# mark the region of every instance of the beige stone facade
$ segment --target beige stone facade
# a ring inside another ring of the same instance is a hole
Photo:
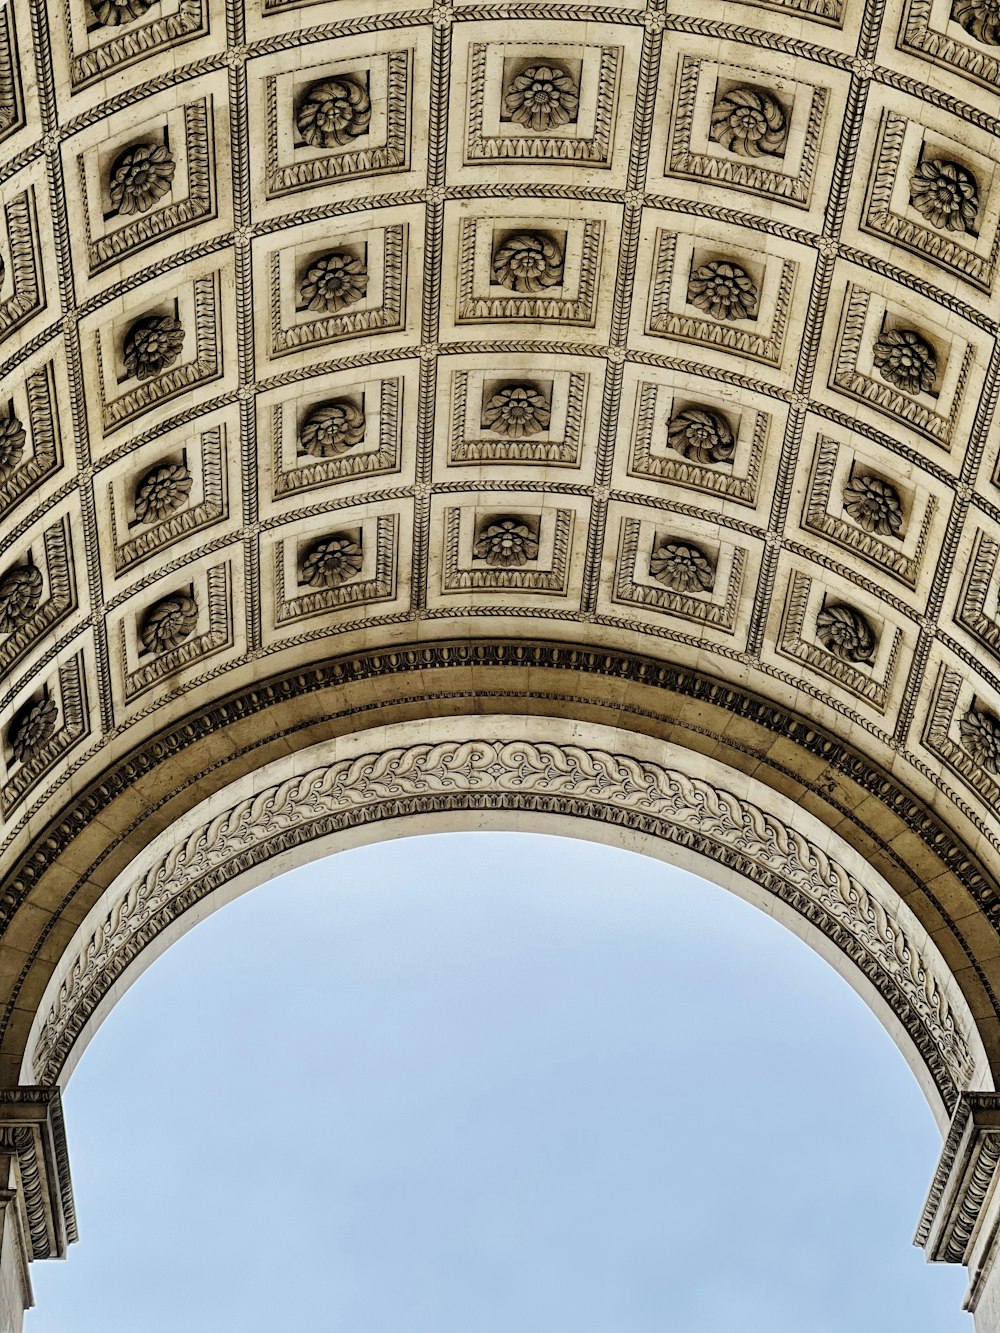
[[[615,841],[693,867],[749,897],[809,940],[865,995],[909,1060],[945,1136],[942,1160],[917,1237],[933,1259],[967,1264],[978,1333],[1000,1331],[999,1230],[1000,868],[1000,17],[995,0],[781,0],[708,6],[688,0],[437,2],[425,9],[342,0],[4,0],[0,7],[0,922],[0,1327],[17,1328],[29,1297],[28,1260],[63,1252],[76,1233],[58,1092],[95,1027],[146,963],[225,898],[300,861],[362,840],[439,827],[532,827]]]

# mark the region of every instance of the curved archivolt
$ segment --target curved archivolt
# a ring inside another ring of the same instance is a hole
[[[1000,1061],[996,861],[1000,840],[1000,514],[996,427],[1000,30],[988,0],[773,0],[706,15],[696,2],[434,4],[431,8],[269,0],[76,0],[32,6],[0,3],[0,903],[0,1086],[20,1077],[40,1003],[95,902],[192,808],[282,755],[366,729],[385,731],[364,752],[392,751],[392,729],[415,719],[508,712],[576,719],[582,753],[594,725],[671,739],[798,803],[883,878],[938,952],[899,955],[913,1023],[930,1023],[912,987],[963,997],[993,1072]],[[945,1103],[972,1073],[938,1046],[931,1080]],[[853,930],[896,950],[859,889]],[[903,999],[868,977],[912,1038]]]
[[[875,1006],[918,1074],[933,1109],[944,1124],[960,1090],[989,1080],[988,1061],[971,1014],[941,955],[895,892],[853,853],[833,840],[843,862],[788,820],[829,841],[828,833],[760,783],[661,744],[595,725],[585,746],[570,739],[575,728],[546,719],[491,718],[399,725],[395,744],[384,750],[362,750],[364,737],[303,751],[217,793],[153,843],[112,886],[81,925],[47,989],[31,1034],[26,1083],[64,1083],[99,1022],[135,977],[171,941],[220,903],[273,873],[273,865],[304,861],[363,836],[398,836],[410,827],[465,826],[487,814],[499,826],[583,830],[583,836],[626,837],[668,859],[709,866],[714,876],[751,889],[757,899],[822,948]],[[767,808],[717,783],[749,789]],[[865,883],[845,863],[862,868]],[[708,776],[690,776],[692,766]]]

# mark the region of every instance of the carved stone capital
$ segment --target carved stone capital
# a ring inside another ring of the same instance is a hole
[[[918,1226],[914,1243],[924,1248],[929,1262],[961,1263],[969,1268],[970,1284],[964,1308],[975,1312],[995,1267],[1000,1240],[1000,1192],[997,1187],[1000,1162],[1000,1094],[989,1092],[964,1092],[960,1096]]]
[[[77,1239],[76,1218],[59,1088],[54,1087],[27,1086],[0,1091],[0,1153],[9,1157],[15,1168],[11,1178],[26,1244],[27,1260],[65,1257],[68,1245]]]

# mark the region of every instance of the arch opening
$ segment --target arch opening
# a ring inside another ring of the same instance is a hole
[[[850,845],[784,796],[718,762],[633,733],[589,725],[585,745],[569,720],[509,716],[399,724],[387,735],[374,730],[304,749],[214,793],[153,840],[110,885],[67,944],[37,1008],[26,1048],[21,1082],[64,1083],[93,1032],[141,970],[206,913],[278,872],[348,846],[430,829],[483,828],[561,832],[641,850],[731,888],[786,924],[841,971],[875,1011],[911,1066],[943,1132],[962,1090],[993,1087],[989,1059],[968,1004],[935,944],[897,893]]]
[[[669,1131],[674,1122],[660,1113],[664,1110],[659,1091],[645,1080],[644,1071],[648,1071],[648,1059],[653,1057],[646,1050],[647,1062],[644,1062],[637,1046],[641,1045],[635,1029],[685,1027],[673,1020],[678,1016],[676,993],[672,998],[661,996],[661,1007],[659,1009],[650,991],[643,991],[643,999],[640,1001],[636,1022],[631,1025],[632,1039],[623,1038],[620,1063],[614,1063],[624,1080],[637,1076],[640,1085],[635,1091],[638,1104],[646,1107],[640,1118],[642,1123],[632,1122],[632,1129],[640,1138],[660,1128],[656,1143],[665,1149],[658,1158],[654,1149],[654,1160],[649,1163],[649,1175],[662,1183],[663,1189],[657,1188],[658,1196],[677,1206],[659,1208],[655,1203],[650,1203],[648,1198],[642,1198],[643,1190],[637,1186],[635,1191],[642,1201],[637,1205],[641,1210],[651,1208],[651,1213],[642,1214],[648,1226],[661,1225],[662,1235],[678,1237],[674,1227],[687,1234],[687,1241],[676,1239],[682,1253],[692,1255],[707,1247],[711,1251],[713,1271],[726,1271],[723,1256],[730,1245],[753,1245],[739,1240],[742,1226],[734,1221],[733,1227],[725,1226],[723,1235],[716,1235],[709,1225],[709,1218],[717,1218],[721,1207],[726,1216],[732,1216],[723,1200],[728,1200],[741,1216],[744,1208],[751,1210],[758,1221],[756,1229],[762,1238],[768,1233],[765,1218],[774,1217],[775,1236],[786,1234],[789,1222],[785,1200],[777,1201],[783,1187],[788,1186],[796,1200],[791,1206],[803,1206],[801,1196],[794,1195],[794,1177],[801,1177],[811,1173],[802,1171],[802,1156],[797,1156],[794,1162],[787,1160],[782,1165],[774,1152],[776,1143],[786,1136],[775,1127],[785,1123],[790,1141],[793,1141],[797,1151],[804,1155],[814,1148],[818,1133],[826,1144],[831,1137],[838,1137],[842,1132],[849,1138],[850,1133],[837,1124],[838,1116],[853,1117],[852,1128],[860,1129],[860,1124],[870,1114],[878,1118],[878,1095],[873,1086],[866,1086],[865,1080],[874,1076],[876,1070],[884,1069],[884,1045],[878,1055],[873,1050],[870,1063],[858,1077],[858,1101],[852,1109],[835,1112],[831,1104],[818,1105],[816,1098],[825,1099],[825,1093],[814,1088],[811,1115],[811,1130],[803,1136],[787,1125],[786,1116],[798,1117],[796,1107],[802,1112],[799,1125],[810,1118],[810,1102],[808,1096],[799,1101],[796,1093],[801,1093],[800,1079],[796,1072],[796,1052],[804,1051],[808,1041],[809,1022],[796,1023],[789,1021],[788,1008],[793,1003],[796,985],[806,984],[809,975],[815,975],[817,970],[804,964],[800,972],[793,964],[787,969],[795,979],[786,986],[784,964],[790,964],[794,952],[799,955],[804,952],[788,940],[781,951],[781,963],[775,967],[783,973],[782,982],[772,997],[768,1020],[775,1028],[784,1024],[795,1029],[789,1037],[789,1048],[777,1049],[769,1045],[764,1059],[775,1076],[771,1092],[774,1094],[762,1097],[754,1122],[759,1132],[762,1124],[769,1123],[774,1134],[770,1139],[766,1135],[757,1145],[758,1173],[755,1187],[768,1190],[767,1200],[755,1203],[746,1193],[735,1198],[727,1194],[728,1163],[733,1152],[738,1150],[740,1131],[733,1118],[739,1118],[739,1112],[730,1099],[721,1115],[717,1115],[719,1100],[735,1096],[735,1088],[743,1081],[737,1061],[728,1075],[721,1072],[720,1066],[726,1061],[717,1043],[728,1044],[726,1034],[720,1034],[717,1029],[714,1067],[703,1074],[696,1073],[700,1032],[705,1042],[711,1048],[712,1021],[718,1021],[718,1013],[704,1029],[693,1021],[694,1032],[688,1032],[688,1039],[680,1043],[681,1049],[665,1062],[665,1081],[684,1102],[700,1102],[701,1094],[692,1095],[692,1087],[703,1087],[707,1102],[701,1113],[710,1125],[707,1141],[684,1139],[679,1132],[676,1136]],[[536,954],[547,970],[553,963],[553,950],[559,953],[558,941],[562,940],[561,956],[564,957],[572,950],[572,943],[566,941],[571,929],[566,923],[583,919],[591,947],[586,952],[586,966],[582,970],[594,982],[599,959],[618,945],[619,953],[617,955],[623,976],[619,979],[622,992],[628,991],[640,976],[642,969],[636,966],[635,956],[628,967],[622,960],[621,949],[628,953],[621,940],[627,937],[634,941],[642,938],[645,928],[649,927],[645,953],[647,964],[661,948],[669,949],[669,940],[674,932],[677,919],[661,915],[657,926],[651,926],[651,917],[637,916],[634,910],[634,893],[629,889],[634,879],[643,877],[631,869],[631,859],[626,870],[617,870],[621,878],[610,893],[607,883],[599,886],[598,892],[592,886],[580,885],[576,874],[570,870],[570,882],[561,884],[546,881],[533,886],[526,894],[516,894],[519,877],[522,883],[532,867],[537,871],[540,854],[537,848],[550,840],[532,837],[528,841],[531,845],[509,880],[504,880],[499,893],[493,899],[497,902],[497,915],[489,917],[486,923],[479,922],[480,934],[470,924],[475,911],[455,921],[459,911],[456,905],[464,898],[467,901],[476,897],[476,885],[471,880],[473,867],[482,866],[483,856],[473,849],[465,863],[465,875],[449,895],[443,908],[437,909],[433,901],[437,885],[433,882],[426,884],[426,893],[410,878],[401,893],[395,892],[363,917],[363,928],[367,930],[369,956],[382,953],[382,940],[388,957],[383,957],[377,966],[379,993],[384,995],[384,982],[392,985],[396,967],[397,953],[393,941],[415,933],[415,921],[422,911],[430,919],[426,935],[421,937],[411,950],[411,971],[404,972],[404,979],[399,983],[405,992],[417,969],[426,965],[426,953],[422,949],[427,942],[428,936],[440,931],[446,937],[442,952],[447,955],[449,953],[461,954],[464,947],[473,949],[497,924],[497,917],[504,917],[505,910],[515,914],[516,920],[510,925],[510,938],[504,942],[517,946],[529,930],[537,927],[539,938]],[[350,868],[353,859],[356,866],[358,856],[362,854],[354,851],[321,863],[326,874],[323,882],[316,881],[322,897],[309,897],[308,912],[322,917],[324,904],[330,910],[331,928],[326,935],[319,926],[316,933],[321,936],[315,941],[315,947],[306,951],[317,965],[317,970],[327,977],[351,960],[359,949],[363,954],[366,947],[361,943],[363,931],[355,930],[351,904],[358,904],[366,889],[364,872],[360,876]],[[753,923],[758,913],[747,913],[740,909],[737,917],[734,911],[720,910],[716,919],[724,924],[718,928],[721,935],[728,933],[731,952],[727,957],[739,956],[741,949],[748,973],[757,976],[756,961],[747,958],[747,946],[752,950],[762,942],[785,933],[775,931],[762,921],[754,929]],[[396,844],[383,844],[382,848],[368,848],[365,854],[376,865],[367,877],[367,886],[373,888],[372,897],[378,898],[379,878],[394,889],[396,877],[393,867],[408,866],[413,858],[411,848],[415,853],[420,845],[408,841]],[[897,1200],[902,1191],[893,1191],[888,1183],[892,1175],[892,1161],[898,1161],[899,1144],[886,1140],[886,1155],[882,1156],[879,1146],[886,1125],[870,1124],[860,1136],[880,1156],[880,1183],[872,1187],[872,1210],[876,1212],[892,1196]],[[638,1274],[633,1269],[634,1285],[636,1281],[644,1299],[631,1309],[636,1322],[630,1325],[642,1329],[642,1319],[651,1319],[650,1308],[656,1307],[656,1319],[662,1321],[663,1309],[670,1309],[670,1290],[663,1287],[657,1288],[652,1279],[655,1264],[642,1262],[637,1265]],[[835,1095],[836,1077],[832,1069],[845,1057],[844,1047],[849,1047],[861,1029],[872,1026],[862,1010],[845,1017],[845,1026],[840,1030],[841,1050],[835,1050],[822,1073],[824,1062],[821,1058],[804,1071],[802,1076],[808,1081],[815,1075],[817,1078],[825,1077],[822,1087]],[[289,1007],[279,1003],[280,1021],[295,1023],[295,1013],[301,1003],[310,1011],[324,1012],[333,1019],[337,1011],[337,1005],[347,1002],[347,989],[332,983],[333,1001],[324,1000],[324,990],[307,991],[293,984],[295,1002]],[[233,919],[229,913],[236,910],[236,903],[215,921],[203,928],[206,930],[206,945],[197,947],[204,965],[211,965],[211,959],[220,960],[238,937],[233,935]],[[812,1197],[812,1207],[833,1208],[835,1205],[823,1200],[822,1190],[832,1188],[835,1194],[839,1188],[842,1204],[856,1199],[856,1181],[848,1185],[849,1173],[846,1170],[840,1172],[839,1186],[834,1180],[837,1151],[832,1151],[825,1162],[816,1166],[819,1193]],[[309,916],[300,912],[294,919],[297,925],[291,932],[281,933],[277,916],[271,918],[272,929],[263,932],[265,943],[253,946],[280,954],[293,949],[296,936],[308,929]],[[294,1186],[309,1190],[316,1183],[310,1178],[308,1182],[291,1169],[293,1188],[289,1190],[282,1181],[273,1196],[269,1190],[269,1210],[273,1206],[278,1214],[291,1207],[298,1225],[308,1227],[307,1214],[294,1210]],[[650,858],[641,858],[654,874],[646,879],[645,894],[649,905],[663,906],[674,900],[676,891],[672,882],[665,883],[662,870]],[[778,1311],[786,1319],[794,1316],[795,1321],[787,1327],[801,1327],[802,1309],[794,1303],[810,1290],[810,1279],[807,1277],[802,1282],[787,1279],[783,1297],[776,1299]],[[282,969],[280,965],[268,963],[256,952],[252,955],[250,971],[255,975],[250,990],[267,992],[280,991],[280,977]],[[835,1235],[826,1235],[822,1243],[833,1247],[815,1262],[829,1275],[825,1279],[814,1276],[820,1290],[824,1282],[830,1281],[838,1262],[847,1262],[846,1256],[852,1251],[842,1236],[839,1241]],[[680,1142],[688,1145],[681,1150],[685,1155],[696,1152],[694,1142],[699,1141],[709,1157],[690,1176],[681,1171],[679,1179],[671,1176],[670,1162],[678,1151]],[[164,1031],[169,1051],[169,1021],[159,1022],[155,1015],[166,1015],[170,1010],[169,996],[158,988],[150,1010],[144,1011],[152,1016],[152,1026],[147,1035],[155,1049],[158,1046],[158,1033]],[[558,881],[560,867],[570,858],[574,868],[584,866],[595,854],[581,846],[580,855],[573,857],[573,844],[554,853],[549,865]],[[523,916],[518,916],[517,902],[530,896],[536,909],[540,904],[547,904],[551,896],[556,904],[551,909],[546,908],[542,924],[534,917],[535,927],[530,924]],[[690,1321],[687,1326],[721,1329],[727,1325],[720,1321],[717,1325],[712,1323],[713,1303],[710,1299],[700,1302],[697,1299],[689,1313],[694,1321],[700,1312],[705,1324]],[[627,1194],[616,1193],[612,1187],[606,1197],[612,1200],[611,1215],[606,1221],[613,1230],[618,1227],[629,1236],[627,1218],[615,1223],[616,1209],[627,1205]],[[364,1001],[361,1002],[370,1030],[374,1032],[372,1040],[377,1044],[387,1024],[391,1027],[393,1019],[384,1019],[383,1010],[373,1013],[371,1008],[364,1008]],[[762,1281],[749,1293],[749,1302],[757,1318],[761,1319],[768,1307],[766,1284]],[[890,1286],[895,1280],[903,1280],[902,1275],[907,1271],[905,1256],[900,1255],[900,1263],[886,1255],[888,1269],[880,1274],[884,1283]],[[245,1029],[243,1043],[237,1038],[234,1041],[238,1062],[244,1056],[252,1061],[256,1056],[252,1034]],[[413,1059],[406,1065],[407,1077],[419,1083],[423,1073],[419,1054],[413,1053]],[[395,935],[391,928],[395,913],[408,895],[413,906],[414,915],[395,920]],[[600,1040],[597,1054],[598,1065],[600,1064],[600,1052],[607,1053],[608,1043],[614,1040],[614,1018]],[[344,938],[336,928],[338,908],[347,906],[350,923]],[[384,867],[380,869],[376,854],[384,850],[392,850],[398,854],[387,873]],[[692,896],[711,895],[714,901],[725,903],[725,898],[705,884],[696,885]],[[864,1298],[859,1288],[855,1288],[856,1303],[849,1306],[857,1327],[858,1316],[864,1313]],[[318,1043],[303,1063],[318,1073],[318,1067],[323,1063]],[[647,1258],[657,1249],[656,1235],[647,1231],[645,1244],[637,1247]],[[285,1111],[277,1113],[285,1116],[290,1101],[298,1105],[294,1089],[299,1086],[293,1075],[286,1090]],[[604,1302],[623,1296],[620,1288],[615,1288],[614,1271],[609,1278],[608,1288],[604,1290]],[[223,1007],[238,1012],[242,1011],[242,991],[228,997]],[[236,920],[250,920],[252,901],[258,896],[254,894],[238,905],[242,914]],[[308,1149],[303,1149],[303,1130],[295,1130],[295,1148],[291,1149],[292,1161]],[[750,1036],[736,1020],[737,1031],[730,1040],[747,1048],[751,1043],[744,1039]],[[338,1201],[327,1199],[323,1205],[324,1218],[336,1220]],[[325,1126],[325,1105],[317,1117],[305,1117],[321,1135]],[[263,893],[269,894],[278,909],[279,895],[285,891],[285,885],[272,884]],[[902,1251],[908,1241],[908,1233],[899,1234],[899,1217],[896,1215],[894,1241]],[[676,1255],[671,1260],[668,1256],[660,1261],[666,1266],[666,1274],[676,1276],[679,1272]],[[704,965],[699,970],[706,974],[712,956],[712,946],[719,943],[718,936],[712,935],[712,944],[705,950]],[[845,1167],[852,1154],[856,1154],[862,1146],[859,1140],[844,1145]],[[234,1152],[222,1147],[223,1154],[233,1166],[241,1159],[238,1143]],[[334,1148],[334,1154],[350,1150],[353,1141],[348,1134],[346,1143],[338,1138]],[[612,1243],[612,1259],[605,1254],[606,1269],[613,1269],[621,1255]],[[167,958],[160,967],[152,971],[149,980],[160,975],[167,976],[171,964]],[[608,849],[601,849],[600,853],[608,864],[625,861],[626,857],[613,856]],[[610,1119],[605,1120],[599,1135],[606,1130],[613,1144],[618,1142]],[[750,1073],[750,1066],[752,1065],[749,1049],[744,1049],[743,1055],[747,1059],[742,1069],[752,1084],[752,1074]],[[156,1057],[141,1059],[140,1077],[148,1073]],[[675,945],[681,951],[692,940],[684,933],[685,922],[681,920],[679,933],[686,937]],[[104,1033],[93,1050],[103,1072],[111,1072],[98,1052]],[[610,1317],[612,1309],[617,1309],[620,1324],[624,1307],[620,1303],[617,1306],[598,1305]],[[183,955],[188,943],[196,943],[201,932],[195,931],[176,952]],[[474,961],[466,955],[466,981],[477,970]],[[281,1244],[281,1237],[277,1241],[277,1260],[282,1261],[288,1255],[288,1249]],[[339,1299],[331,1287],[324,1288],[324,1296],[329,1294],[335,1309],[340,1309]],[[557,1041],[558,1034],[545,1028],[544,1015],[535,1026]],[[81,1208],[86,1208],[86,1181],[79,1180]],[[196,975],[189,982],[195,994],[202,995],[202,984]],[[77,1122],[77,1109],[72,1100],[72,1082],[68,1101],[73,1123]],[[443,1003],[453,1016],[455,1011],[455,989],[450,990],[451,999]],[[839,991],[839,984],[831,981],[822,988],[824,994]],[[910,1120],[910,1112],[914,1112],[913,1119],[920,1119],[919,1113],[915,1113],[915,1101],[908,1103],[905,1119]],[[322,963],[327,945],[334,951],[325,971]],[[267,1005],[252,1012],[260,1014],[260,1021],[267,1026]],[[420,996],[410,991],[410,1007],[420,1005]],[[435,1087],[433,1053],[429,1061],[431,1086]],[[280,1062],[280,1047],[268,1046],[273,1058]],[[592,1149],[598,1158],[601,1152],[599,1140],[591,1140]],[[287,1133],[272,1132],[271,1138],[287,1142]],[[510,954],[501,968],[500,972],[506,970],[508,981],[510,978]],[[88,1058],[81,1063],[78,1077],[84,1077],[88,1065]],[[528,998],[524,1002],[529,1005],[538,992],[528,987]],[[878,1269],[869,1263],[864,1271],[877,1277]],[[628,1176],[630,1168],[619,1160],[618,1170]],[[131,1005],[131,996],[120,1008],[119,1013],[126,1013]],[[924,1149],[934,1151],[930,1137],[925,1136]],[[363,1041],[364,1021],[358,1023],[358,1036]],[[280,1269],[286,1278],[293,1280],[292,1275],[297,1271]],[[830,1028],[824,1029],[819,1048],[830,1034]],[[760,1322],[759,1327],[773,1329],[780,1325]],[[612,1163],[615,1160],[615,1148],[612,1146],[607,1156]],[[347,1072],[350,1075],[352,1064],[349,1056],[345,1057]],[[620,1105],[616,1108],[628,1124],[628,1112],[623,1112]],[[264,1295],[265,1283],[260,1284],[260,1297],[266,1302],[266,1295]],[[311,1247],[308,1254],[318,1263],[318,1255]],[[268,1078],[266,1067],[254,1077]],[[487,1322],[483,1326],[485,1330],[502,1326]],[[616,910],[614,895],[620,895],[620,910]],[[568,1271],[559,1268],[560,1259],[558,1252],[555,1259],[557,1271]],[[401,1038],[405,1046],[412,1047],[412,1039]],[[907,1132],[901,1124],[897,1131],[905,1138]],[[605,1066],[605,1081],[614,1081]],[[598,1194],[609,1182],[595,1185]],[[106,1029],[113,1035],[116,1024],[113,1022]],[[573,1084],[582,1099],[585,1090]],[[546,1299],[555,1299],[551,1290],[546,1291]],[[699,917],[699,931],[705,924],[705,918]],[[687,1196],[687,1185],[693,1190],[694,1198]],[[908,1227],[912,1218],[906,1217],[902,1226]],[[404,1253],[404,1282],[408,1271]],[[691,947],[697,948],[697,929]],[[351,1257],[358,1258],[356,1250],[349,1248]],[[137,996],[144,989],[148,980],[144,979]],[[774,1247],[763,1240],[763,1250]],[[440,838],[429,839],[432,844],[440,844]],[[362,1270],[367,1277],[372,1272],[370,1267]],[[752,1148],[748,1146],[748,1156],[754,1157]],[[782,1267],[790,1261],[786,1255],[782,1262]],[[356,980],[356,976],[347,965],[347,971]],[[569,1132],[587,1133],[586,1128]],[[364,1159],[370,1167],[375,1164],[368,1158]],[[125,1037],[126,1048],[133,1037]],[[608,934],[620,933],[609,941]],[[776,1065],[783,1064],[783,1071],[777,1071]],[[218,1139],[210,1133],[210,1140],[215,1143]],[[663,1325],[653,1320],[650,1327]],[[803,1006],[799,1004],[798,1014],[802,1016]],[[148,1274],[155,1284],[155,1272]],[[216,1044],[209,1039],[208,1050]],[[313,1074],[306,1081],[312,1086]],[[800,1224],[810,1231],[811,1224]],[[365,1171],[359,1173],[358,1186]],[[517,1278],[513,1279],[512,1286],[518,1286]],[[547,1243],[544,1237],[539,1238],[542,1245]],[[291,882],[288,882],[289,891],[294,891]],[[212,1078],[218,1077],[216,1070],[212,1071]],[[103,1182],[103,1189],[107,1189],[109,1182]],[[76,1256],[79,1261],[83,1257],[79,1251]],[[919,1168],[925,1174],[925,1163]],[[643,1301],[651,1303],[643,1309]],[[472,943],[469,943],[469,932],[472,933]],[[349,1011],[346,1022],[352,1021]],[[375,1115],[370,1106],[367,1113]],[[846,1280],[840,1285],[851,1286]],[[212,1019],[207,1017],[207,1024],[211,1025]],[[716,1110],[709,1109],[713,1101]],[[768,1273],[777,1276],[773,1268]],[[511,906],[511,897],[517,901]],[[452,921],[449,934],[448,921]],[[912,1198],[915,1206],[917,1194]],[[839,1326],[831,1322],[830,1328]],[[546,921],[549,933],[545,934]],[[399,877],[407,880],[405,873]],[[700,999],[692,1002],[698,1006]],[[270,945],[266,941],[270,933]],[[708,1236],[712,1234],[712,1240],[708,1242]],[[441,1270],[435,1270],[443,1278]],[[713,1312],[719,1318],[718,1309]],[[364,1219],[358,1220],[361,1227]],[[836,1040],[834,1040],[834,1047],[836,1047]]]

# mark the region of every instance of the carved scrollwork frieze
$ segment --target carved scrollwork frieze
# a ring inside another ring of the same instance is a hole
[[[334,762],[266,788],[224,810],[126,881],[106,912],[82,939],[43,1021],[32,1055],[36,1078],[52,1081],[105,993],[165,927],[232,878],[315,837],[391,815],[480,808],[561,812],[611,822],[687,846],[750,878],[805,915],[872,980],[922,1054],[948,1106],[971,1072],[970,1048],[929,955],[884,903],[823,849],[751,802],[677,769],[596,748],[549,742],[460,739],[398,747]]]

